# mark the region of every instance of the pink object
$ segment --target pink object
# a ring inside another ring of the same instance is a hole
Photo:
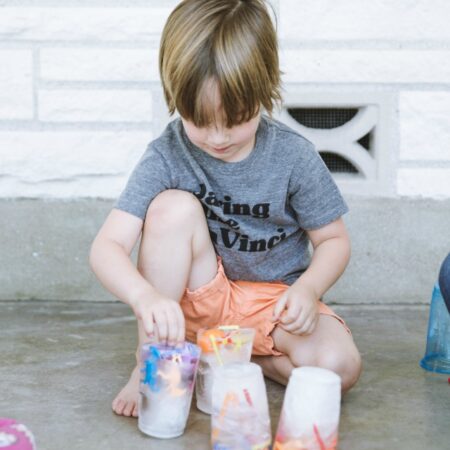
[[[24,425],[13,419],[4,418],[0,418],[0,450],[36,450],[34,438],[30,430]]]

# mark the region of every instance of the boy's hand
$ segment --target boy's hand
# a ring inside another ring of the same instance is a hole
[[[155,336],[159,342],[165,342],[170,345],[183,342],[185,337],[185,324],[183,312],[178,302],[162,295],[153,293],[142,296],[132,303],[133,310],[138,320],[142,320],[145,332],[149,336]]]
[[[319,307],[317,297],[313,289],[306,285],[299,284],[290,286],[282,296],[278,300],[275,306],[273,314],[273,321],[280,320],[280,327],[293,334],[300,335],[307,335],[313,332],[317,323]]]

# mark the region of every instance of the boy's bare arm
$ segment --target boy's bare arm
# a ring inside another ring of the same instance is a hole
[[[152,293],[152,287],[140,274],[130,259],[130,255],[141,233],[143,221],[138,218],[118,210],[113,210],[98,233],[92,245],[90,255],[90,266],[104,287],[110,292],[124,302],[131,306],[139,295],[144,292]]]
[[[160,294],[139,272],[130,258],[131,253],[141,233],[143,221],[135,216],[119,210],[114,209],[109,215],[96,237],[92,245],[90,255],[90,264],[93,271],[106,289],[125,303],[131,306],[137,318],[143,321],[144,328],[147,334],[153,334],[155,330],[161,340],[169,339],[179,341],[184,340],[184,318],[178,303]],[[157,329],[153,330],[155,322]]]
[[[307,284],[314,290],[317,298],[321,298],[338,279],[344,271],[350,259],[351,251],[350,240],[343,220],[341,218],[319,229],[307,231],[314,249],[310,266],[294,284]]]
[[[310,266],[288,290],[280,298],[275,306],[273,320],[280,320],[282,328],[294,334],[309,334],[313,332],[318,319],[318,305],[317,300],[321,298],[328,289],[334,284],[344,271],[350,259],[350,241],[343,221],[341,218],[317,230],[308,231],[308,235],[312,243],[314,250]]]

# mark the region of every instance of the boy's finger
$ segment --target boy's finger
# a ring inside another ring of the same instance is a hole
[[[144,330],[146,334],[148,337],[152,337],[153,336],[155,331],[154,326],[154,319],[152,314],[150,317],[146,318],[143,320]]]
[[[285,314],[283,314],[281,318],[281,322],[284,324],[290,324],[296,321],[301,316],[302,308],[302,303],[298,301],[294,301],[290,302],[288,300],[287,308]]]
[[[156,326],[156,322],[154,325],[154,329],[153,340],[155,342],[160,342],[158,327]]]
[[[176,315],[174,314],[170,311],[166,311],[166,317],[168,328],[167,337],[168,343],[173,346],[176,342],[178,331],[178,323]]]
[[[183,313],[180,306],[177,312],[178,329],[177,338],[177,342],[182,343],[185,339],[185,321]]]
[[[312,316],[306,319],[301,327],[299,327],[298,334],[303,335],[308,335],[312,333],[311,327],[314,321],[314,317]]]
[[[318,320],[318,314],[316,314],[316,315],[311,322],[311,324],[308,331],[310,335],[311,334],[312,334],[316,328]]]
[[[290,332],[294,334],[299,334],[299,332],[304,326],[308,318],[307,313],[302,306],[298,306],[299,309],[296,317],[295,320],[290,323],[286,323],[282,322],[283,327],[285,330]]]
[[[286,294],[283,294],[278,300],[275,305],[273,312],[273,316],[272,320],[274,321],[279,320],[280,316],[282,312],[285,308],[288,298]]]
[[[291,324],[295,322],[300,318],[302,309],[301,305],[298,303],[291,303],[288,308],[286,313],[281,317],[281,321],[283,325]]]
[[[280,320],[283,325],[291,325],[291,326],[295,323],[298,316],[295,315],[288,310],[284,315],[283,314]]]
[[[155,312],[154,314],[157,330],[158,328],[159,341],[161,342],[165,342],[167,341],[168,329],[166,321],[166,317],[164,312]]]
[[[282,328],[287,331],[293,333],[297,334],[298,330],[304,325],[304,317],[301,315],[299,315],[296,320],[292,322],[287,324],[283,322],[282,323]]]

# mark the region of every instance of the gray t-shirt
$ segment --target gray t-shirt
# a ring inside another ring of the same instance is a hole
[[[349,210],[327,168],[311,142],[281,122],[262,116],[256,135],[255,147],[244,160],[237,162],[225,162],[211,156],[190,142],[180,119],[173,120],[158,139],[151,142],[132,174],[115,207],[144,219],[150,203],[158,193],[168,189],[177,189],[193,193],[202,203],[216,252],[221,256],[226,274],[231,280],[264,281],[280,280],[291,285],[309,265],[308,237],[305,231],[319,228],[335,220]]]

